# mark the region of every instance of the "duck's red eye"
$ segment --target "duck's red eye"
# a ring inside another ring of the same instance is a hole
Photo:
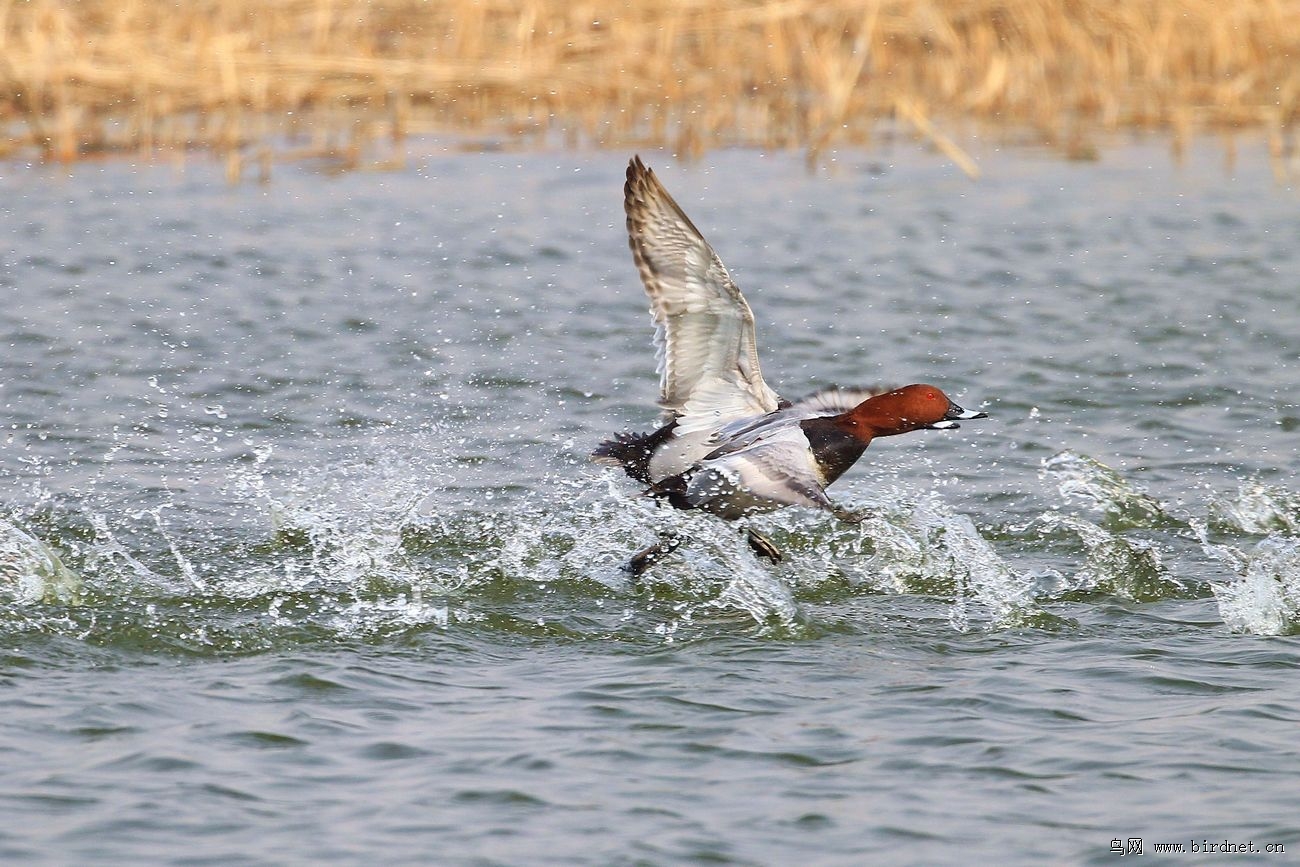
[[[930,392],[926,394],[926,399],[930,400],[934,400],[938,399],[938,395],[934,392]]]

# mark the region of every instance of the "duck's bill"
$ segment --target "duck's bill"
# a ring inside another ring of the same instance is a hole
[[[960,427],[957,420],[969,420],[987,418],[987,413],[973,410],[966,410],[951,401],[943,419],[928,426],[931,429],[956,429]]]

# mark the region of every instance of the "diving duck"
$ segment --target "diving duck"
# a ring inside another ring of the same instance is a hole
[[[624,189],[626,223],[633,257],[651,304],[660,379],[661,426],[649,434],[621,433],[597,446],[593,460],[622,467],[630,477],[646,485],[648,493],[679,509],[701,509],[728,521],[789,506],[823,509],[848,522],[863,517],[832,502],[825,490],[860,458],[873,439],[924,429],[955,429],[960,421],[987,417],[986,413],[963,409],[937,387],[920,383],[896,389],[829,388],[795,401],[782,400],[765,382],[760,369],[752,310],[717,254],[654,174],[637,156],[629,162]],[[637,575],[681,542],[669,537],[635,555],[625,569]],[[777,562],[782,556],[771,541],[747,527],[748,542],[756,552]]]

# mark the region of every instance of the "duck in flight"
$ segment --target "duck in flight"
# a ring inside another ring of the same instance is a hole
[[[934,385],[916,384],[897,389],[830,388],[793,402],[781,399],[766,383],[761,375],[752,311],[712,247],[639,157],[634,157],[627,168],[624,201],[631,251],[651,304],[660,379],[661,426],[649,434],[621,433],[599,445],[591,457],[598,462],[622,467],[630,477],[648,486],[647,492],[680,509],[701,509],[728,521],[792,505],[825,510],[848,522],[863,517],[832,502],[825,490],[857,461],[874,438],[924,429],[955,429],[959,420],[986,418],[986,413],[962,409]],[[671,537],[638,553],[625,568],[636,576],[681,542]],[[777,562],[782,555],[770,541],[749,527],[748,542],[756,552]]]

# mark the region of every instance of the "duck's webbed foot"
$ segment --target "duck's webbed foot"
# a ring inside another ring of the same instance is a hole
[[[746,532],[749,545],[757,555],[768,558],[773,563],[781,562],[783,556],[780,551],[771,540],[754,530],[747,528]]]
[[[649,568],[661,560],[681,545],[682,538],[675,534],[663,534],[659,542],[646,547],[637,553],[626,563],[620,569],[633,578],[638,578]]]
[[[865,510],[850,510],[838,505],[834,505],[831,510],[835,517],[846,523],[857,524],[869,517],[869,513]]]

